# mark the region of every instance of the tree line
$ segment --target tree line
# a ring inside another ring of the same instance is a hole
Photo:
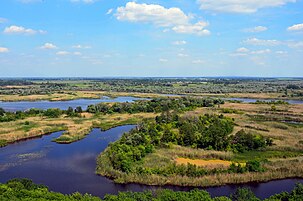
[[[21,200],[33,200],[72,201],[146,201],[190,201],[194,200],[199,201],[261,201],[249,188],[239,188],[229,196],[212,197],[207,191],[195,189],[190,191],[176,191],[165,189],[160,189],[152,191],[136,192],[121,192],[117,195],[106,195],[103,199],[87,194],[81,194],[77,192],[67,195],[50,191],[47,186],[33,183],[30,179],[14,179],[2,184],[0,182],[0,200],[4,201]],[[271,196],[263,201],[303,201],[303,185],[298,183],[291,192],[284,192]]]

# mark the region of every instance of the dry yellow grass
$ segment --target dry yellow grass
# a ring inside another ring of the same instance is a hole
[[[202,167],[209,167],[213,168],[220,167],[229,167],[232,163],[233,162],[222,160],[210,160],[194,159],[180,158],[176,158],[175,160],[177,165],[187,165],[188,163],[191,164],[196,165]]]
[[[32,117],[23,120],[19,120],[11,122],[4,122],[0,123],[0,140],[5,140],[9,142],[12,142],[20,140],[39,136],[53,132],[57,131],[66,130],[62,136],[70,142],[75,141],[81,139],[90,132],[92,128],[96,127],[104,129],[108,129],[112,127],[127,124],[134,124],[146,118],[152,118],[157,114],[150,113],[128,114],[119,114],[105,115],[95,116],[92,114],[87,113],[83,113],[81,118],[70,118],[63,116],[59,118]],[[30,125],[26,125],[26,122],[30,122]]]

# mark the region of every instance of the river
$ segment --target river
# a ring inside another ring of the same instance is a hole
[[[31,179],[35,182],[47,185],[52,191],[56,191],[64,193],[71,193],[77,191],[84,193],[89,193],[96,196],[102,197],[106,194],[116,194],[120,191],[140,191],[161,188],[135,184],[127,184],[123,185],[115,183],[109,179],[95,174],[96,162],[96,157],[107,147],[109,143],[118,140],[124,132],[127,132],[133,128],[133,125],[127,125],[118,127],[105,131],[98,129],[93,129],[87,137],[80,141],[69,144],[58,144],[51,141],[62,134],[62,132],[57,132],[41,137],[14,143],[0,149],[0,182],[3,183],[13,178],[27,178]],[[296,182],[303,182],[303,179],[285,179],[263,183],[253,183],[242,185],[228,185],[219,187],[203,188],[213,196],[231,195],[238,187],[249,187],[259,198],[265,198],[271,195],[285,191],[291,191]],[[182,187],[166,186],[165,188],[176,190],[186,191],[193,188]]]

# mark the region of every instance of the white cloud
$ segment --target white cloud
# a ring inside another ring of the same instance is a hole
[[[175,41],[171,43],[174,45],[186,45],[187,43],[187,42],[183,40],[181,41]]]
[[[76,45],[72,46],[72,48],[79,49],[89,49],[92,47],[90,46],[79,45]]]
[[[45,43],[44,45],[39,48],[43,49],[57,49],[57,46],[51,43]]]
[[[0,18],[0,24],[6,23],[8,20],[5,18]]]
[[[197,34],[195,35],[203,36],[210,35],[210,31],[206,29],[203,29],[209,24],[206,22],[200,21],[195,24],[179,25],[172,28],[172,30],[178,33],[187,34]]]
[[[263,32],[267,30],[268,30],[268,28],[263,26],[255,26],[257,27],[249,28],[244,30],[245,32],[256,33]]]
[[[55,54],[57,55],[62,56],[70,55],[70,52],[66,51],[59,51]]]
[[[241,56],[256,55],[266,54],[271,53],[271,50],[269,49],[264,49],[252,51],[244,47],[240,47],[242,48],[239,48],[234,52],[229,55],[232,56]]]
[[[200,6],[200,9],[204,10],[208,10],[218,12],[240,13],[252,13],[256,12],[260,9],[270,7],[275,7],[282,6],[288,3],[294,3],[298,0],[197,0],[197,2]]]
[[[160,62],[164,63],[167,62],[168,62],[168,60],[163,58],[160,58],[159,61]]]
[[[254,38],[250,38],[242,42],[249,45],[262,46],[275,46],[283,44],[280,42],[282,41],[274,40],[266,40]]]
[[[269,49],[266,49],[262,50],[252,51],[251,54],[266,54],[271,53],[271,50]]]
[[[250,50],[244,47],[240,47],[242,48],[238,48],[236,51],[236,52],[241,53],[246,53],[250,51]]]
[[[303,23],[301,24],[296,24],[287,28],[288,31],[303,31]]]
[[[210,32],[204,28],[209,25],[206,22],[200,21],[194,24],[190,22],[193,18],[191,15],[187,15],[179,8],[174,7],[170,8],[166,8],[160,5],[152,4],[139,4],[135,2],[128,2],[125,7],[118,7],[115,15],[117,19],[121,21],[125,21],[141,23],[149,23],[154,25],[158,27],[165,27],[165,33],[170,29],[178,33],[189,34],[205,35],[209,35]]]
[[[70,2],[75,3],[80,3],[91,4],[96,2],[99,0],[70,0]]]
[[[109,15],[113,13],[114,9],[109,9],[106,14],[107,15]]]
[[[164,27],[168,27],[170,26],[187,24],[189,20],[189,18],[181,9],[177,8],[171,8],[167,9],[162,6],[153,4],[138,4],[135,2],[128,2],[125,7],[121,7],[117,8],[117,13],[115,14],[118,20],[124,21],[137,22],[152,23],[158,26]]]
[[[5,47],[0,47],[0,53],[5,53],[9,52],[9,49]]]
[[[3,32],[6,34],[23,34],[30,35],[39,34],[37,33],[41,34],[45,34],[46,32],[47,31],[39,30],[35,30],[27,28],[25,28],[21,26],[11,25],[13,26],[7,27],[5,28]]]
[[[179,52],[178,57],[188,57],[189,55],[181,53],[180,54]]]

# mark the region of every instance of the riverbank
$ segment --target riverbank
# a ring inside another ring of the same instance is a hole
[[[79,117],[67,117],[63,115],[58,118],[36,117],[31,117],[20,120],[9,122],[0,122],[0,139],[4,145],[18,141],[40,136],[54,132],[61,131],[65,131],[60,137],[54,140],[55,142],[60,143],[66,144],[74,142],[82,139],[88,134],[89,134],[92,128],[100,128],[103,130],[107,130],[114,127],[119,126],[131,124],[136,124],[146,118],[152,118],[157,114],[149,113],[125,114],[111,114],[105,115],[99,114],[81,113]]]

